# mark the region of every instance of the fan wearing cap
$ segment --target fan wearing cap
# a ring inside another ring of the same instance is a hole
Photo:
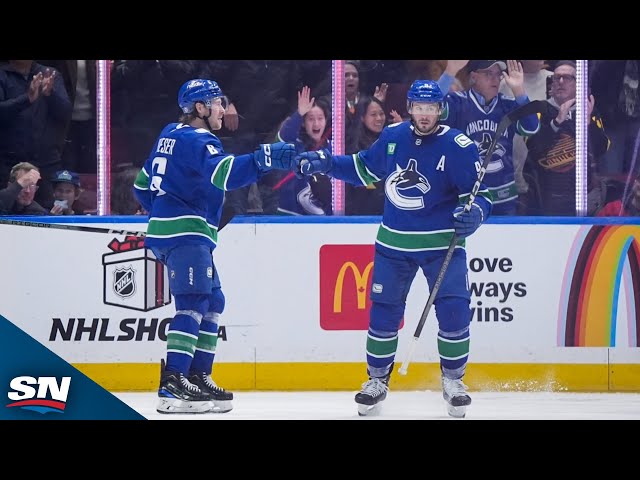
[[[80,196],[81,190],[80,176],[76,173],[68,170],[61,170],[56,172],[50,180],[53,186],[54,204],[50,211],[51,215],[78,215],[83,213],[74,211],[73,206]]]
[[[462,131],[477,144],[482,161],[493,139],[499,123],[508,113],[529,102],[524,86],[524,77],[522,65],[517,60],[509,60],[505,62],[498,60],[449,60],[445,71],[438,81],[441,89],[447,93],[457,74],[465,65],[470,73],[469,80],[470,88],[465,91],[449,93],[445,98],[445,106],[440,119],[441,123]],[[504,135],[499,141],[487,168],[484,182],[488,187],[493,200],[492,214],[501,215],[516,215],[518,192],[516,187],[513,157],[513,140],[516,134],[527,137],[536,133],[540,127],[537,115],[532,114],[510,125]],[[514,94],[515,99],[498,92],[502,78]]]

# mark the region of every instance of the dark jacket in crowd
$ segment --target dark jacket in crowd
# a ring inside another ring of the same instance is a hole
[[[60,163],[61,154],[59,140],[59,125],[66,125],[70,118],[72,110],[72,105],[65,89],[63,79],[59,76],[55,79],[53,91],[47,96],[41,94],[32,105],[28,98],[28,91],[33,76],[40,72],[44,73],[47,67],[34,62],[27,77],[16,71],[11,64],[0,64],[0,160],[9,168],[19,162],[27,161],[41,168]]]
[[[291,112],[297,108],[297,92],[300,87],[299,82],[300,78],[299,67],[295,61],[287,60],[209,60],[201,62],[199,77],[210,78],[219,84],[223,92],[234,105],[240,116],[239,123],[240,132],[231,133],[235,135],[244,132],[254,133],[262,141],[267,134],[272,134],[278,129],[279,125]],[[238,154],[247,152],[233,151]]]
[[[526,139],[528,153],[523,172],[530,188],[527,214],[536,215],[575,216],[576,150],[576,130],[575,105],[571,110],[567,119],[558,126],[554,123],[560,108],[554,99],[548,99],[549,109],[540,117],[540,131]],[[608,150],[610,142],[605,132],[601,117],[594,110],[592,114],[588,132],[589,144],[589,174],[595,170],[595,161]]]
[[[19,183],[13,182],[8,184],[7,188],[0,190],[0,215],[48,215],[49,213],[40,205],[34,201],[26,207],[18,204],[16,200],[22,189]]]

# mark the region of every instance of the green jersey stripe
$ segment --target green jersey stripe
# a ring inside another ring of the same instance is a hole
[[[219,162],[214,171],[212,175],[211,182],[213,185],[226,192],[226,187],[229,176],[233,166],[234,156],[228,156]]]
[[[164,219],[154,217],[150,218],[147,230],[147,236],[157,238],[167,238],[188,235],[198,235],[208,237],[212,242],[217,243],[217,229],[206,222],[204,218],[196,216],[184,216]]]
[[[447,249],[454,235],[454,230],[443,230],[431,232],[407,232],[395,231],[388,228],[382,223],[379,228],[376,240],[379,243],[389,248],[406,251],[413,251],[432,250]],[[465,239],[460,239],[456,245],[460,247],[465,247]]]

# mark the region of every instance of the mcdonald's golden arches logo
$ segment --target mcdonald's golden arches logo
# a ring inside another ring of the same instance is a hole
[[[371,303],[369,296],[373,268],[374,244],[368,245],[323,245],[320,250],[320,325],[323,330],[367,330]]]
[[[337,276],[334,292],[334,300],[333,313],[342,313],[342,301],[345,275],[349,271],[351,271],[356,285],[357,307],[358,310],[364,310],[366,306],[366,295],[368,291],[368,281],[373,265],[373,261],[369,262],[362,273],[356,264],[351,261],[347,261],[342,266]]]

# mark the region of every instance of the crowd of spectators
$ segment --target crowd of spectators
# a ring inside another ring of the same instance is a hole
[[[157,131],[180,116],[174,92],[189,78],[215,78],[230,101],[219,137],[229,152],[238,154],[254,150],[259,144],[283,140],[295,143],[300,150],[332,148],[331,60],[115,60],[111,63],[111,215],[144,214],[131,193],[132,178],[148,156]],[[459,97],[471,99],[489,114],[494,98],[540,100],[550,103],[546,112],[539,116],[539,129],[516,136],[504,148],[511,152],[515,186],[509,190],[517,199],[517,215],[576,216],[576,60],[505,60],[481,61],[437,60],[349,60],[345,62],[344,153],[356,153],[369,147],[387,125],[406,120],[406,90],[415,79],[436,79],[449,90],[448,115]],[[4,60],[0,62],[0,214],[64,215],[97,213],[88,200],[95,196],[96,158],[96,60]],[[586,99],[588,127],[588,215],[633,215],[640,163],[637,158],[640,142],[640,60],[597,60],[588,62],[590,92]],[[309,183],[290,174],[275,173],[264,176],[257,184],[226,194],[222,224],[238,214],[332,215],[332,181],[318,174]],[[349,215],[381,215],[385,200],[384,181],[365,187],[345,186],[345,213]],[[454,126],[464,131],[472,128],[461,119]],[[490,128],[484,141],[492,141]]]

